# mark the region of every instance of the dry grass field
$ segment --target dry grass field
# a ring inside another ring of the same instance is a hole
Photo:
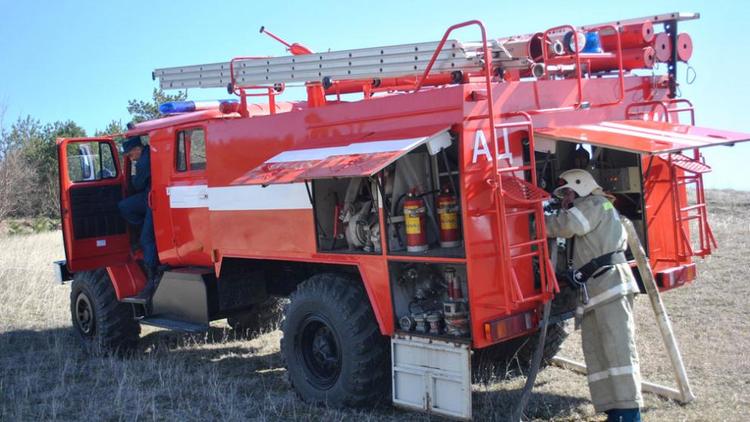
[[[208,335],[191,338],[161,330],[144,328],[139,353],[133,358],[89,357],[79,348],[72,332],[69,310],[69,287],[53,284],[50,262],[63,256],[59,231],[29,236],[0,237],[0,421],[53,420],[223,420],[319,420],[334,421],[429,420],[427,416],[401,411],[386,405],[366,410],[339,410],[308,406],[298,400],[286,381],[278,346],[281,333],[273,332],[251,341],[233,339],[223,325],[217,325]],[[644,421],[747,421],[750,410],[750,361],[747,357],[750,339],[750,284],[747,279],[750,265],[750,193],[716,191],[709,194],[713,226],[721,247],[714,255],[699,264],[699,280],[694,285],[664,294],[697,400],[684,406],[645,393]],[[539,374],[527,414],[534,420],[604,420],[603,416],[593,414],[584,377],[558,368],[547,368]],[[644,378],[672,385],[671,370],[646,297],[637,298],[638,342]],[[487,385],[475,385],[474,404],[475,420],[504,420],[525,379],[512,373]],[[574,333],[564,345],[563,355],[581,360],[579,333]]]

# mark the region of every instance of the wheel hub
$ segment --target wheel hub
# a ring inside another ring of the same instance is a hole
[[[76,322],[81,332],[87,335],[91,335],[93,333],[95,326],[95,321],[92,304],[89,299],[85,294],[81,293],[77,297],[75,306],[76,310]]]
[[[336,335],[325,318],[318,315],[310,315],[302,322],[297,350],[302,361],[310,382],[321,388],[329,388],[335,384],[341,369],[341,353],[338,340]]]
[[[321,327],[315,334],[312,346],[312,350],[313,356],[318,364],[322,367],[329,370],[334,370],[337,362],[335,339],[333,339],[332,334],[327,327]]]

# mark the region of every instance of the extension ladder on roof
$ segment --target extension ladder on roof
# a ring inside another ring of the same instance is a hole
[[[327,80],[363,80],[390,77],[407,77],[423,75],[430,66],[432,56],[439,51],[431,71],[435,73],[448,73],[460,71],[464,73],[483,72],[485,60],[482,42],[461,42],[451,38],[443,48],[440,41],[427,42],[275,57],[239,57],[228,62],[173,67],[156,69],[152,74],[153,79],[158,78],[161,89],[212,88],[233,86],[232,93],[236,86],[251,87],[270,86],[295,83],[320,82]],[[538,60],[528,56],[527,44],[534,33],[487,40],[491,68],[531,70]],[[670,13],[595,25],[586,25],[576,28],[582,31],[609,26],[620,26],[649,20],[654,23],[695,19],[700,16],[695,13]],[[545,32],[545,42],[560,42],[564,31],[575,28],[569,25]]]
[[[325,78],[336,80],[352,80],[414,75],[422,75],[441,42],[428,42],[366,48],[301,55],[263,58],[242,58],[229,62],[156,69],[153,76],[159,79],[161,89],[200,87],[205,88],[226,87],[231,83],[246,86],[254,86],[321,81]],[[480,72],[483,67],[483,56],[480,43],[462,43],[456,40],[448,40],[445,47],[441,49],[433,66],[433,70],[438,73],[463,72]],[[529,59],[512,57],[498,44],[492,51],[496,61],[507,67],[529,67]]]

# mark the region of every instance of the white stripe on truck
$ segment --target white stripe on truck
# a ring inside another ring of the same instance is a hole
[[[269,185],[265,187],[258,185],[243,185],[220,187],[207,187],[207,185],[173,186],[167,188],[171,208],[177,209],[182,208],[207,208],[213,211],[275,210],[302,209],[312,209],[304,182],[289,184]]]

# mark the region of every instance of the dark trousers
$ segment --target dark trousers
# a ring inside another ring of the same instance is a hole
[[[123,218],[131,224],[142,227],[139,241],[144,255],[144,262],[147,267],[153,269],[158,266],[158,256],[155,241],[152,212],[147,201],[148,192],[140,192],[124,199],[118,203],[118,207]]]

